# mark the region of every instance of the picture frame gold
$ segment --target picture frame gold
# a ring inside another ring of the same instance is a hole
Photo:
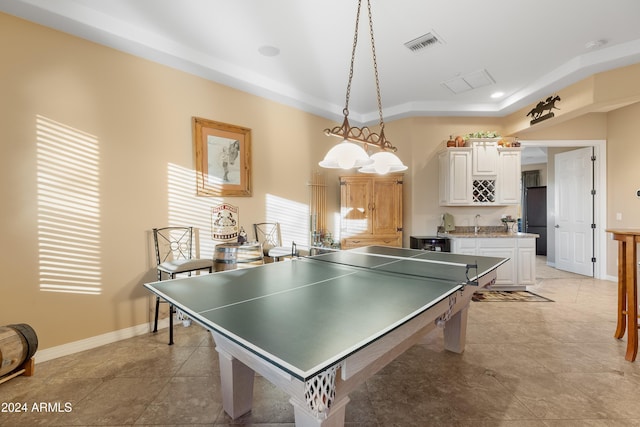
[[[251,176],[251,129],[197,117],[193,117],[192,121],[196,168],[197,196],[224,196],[247,197],[252,195]]]

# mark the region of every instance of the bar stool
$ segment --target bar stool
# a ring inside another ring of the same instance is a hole
[[[624,337],[625,329],[627,330],[627,348],[625,359],[632,362],[635,361],[638,350],[638,298],[637,289],[638,267],[637,246],[640,241],[640,229],[606,229],[607,232],[612,233],[613,239],[618,241],[618,292],[617,325],[615,334],[615,338],[620,339]]]

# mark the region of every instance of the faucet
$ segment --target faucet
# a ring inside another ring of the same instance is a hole
[[[479,222],[480,215],[478,214],[475,215],[474,224],[474,234],[477,235],[479,230],[478,222]]]

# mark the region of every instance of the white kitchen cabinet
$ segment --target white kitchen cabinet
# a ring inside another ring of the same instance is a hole
[[[536,281],[536,243],[535,239],[528,238],[530,239],[518,239],[517,268],[517,272],[518,278],[517,283],[523,285],[535,285]]]
[[[439,185],[439,191],[440,205],[468,205],[472,203],[472,181],[471,148],[464,147],[462,148],[451,148],[444,151],[439,154],[439,169],[440,174]]]
[[[477,177],[496,176],[498,172],[498,147],[496,138],[489,140],[483,140],[475,141],[471,142],[473,159],[472,176]]]
[[[507,262],[498,268],[496,283],[490,287],[495,290],[526,290],[526,286],[535,284],[535,237],[453,237],[449,235],[451,242],[451,252],[459,254],[509,258]]]
[[[475,142],[473,147],[449,148],[439,153],[439,205],[444,206],[495,206],[520,204],[520,182],[521,160],[520,148],[503,148],[497,146],[495,141],[488,141],[482,144]]]
[[[476,239],[466,238],[457,238],[455,239],[451,239],[451,251],[454,253],[468,255],[477,255],[476,250],[477,252],[477,246]]]
[[[504,286],[512,286],[517,284],[517,240],[508,238],[480,238],[475,240],[477,241],[476,255],[483,256],[505,258],[509,258],[509,260],[498,268],[497,273],[497,278],[495,284],[491,287]]]
[[[496,182],[497,204],[519,204],[521,199],[521,153],[520,149],[506,148],[498,149],[498,172]]]

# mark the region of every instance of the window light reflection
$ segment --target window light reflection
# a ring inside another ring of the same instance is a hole
[[[309,205],[305,203],[300,203],[270,194],[266,194],[266,222],[276,222],[280,223],[283,246],[289,246],[293,242],[302,245],[310,245],[310,212]]]
[[[196,181],[196,172],[192,169],[169,163],[167,172],[168,176],[168,205],[169,211],[168,226],[192,226],[197,230],[196,235],[199,239],[194,238],[196,257],[213,259],[216,244],[221,242],[212,240],[211,207],[223,202],[223,198],[197,197],[195,185]]]
[[[36,117],[38,236],[39,274],[39,287],[41,291],[97,295],[101,293],[102,281],[100,259],[100,204],[99,181],[99,141],[96,137],[39,115]]]

